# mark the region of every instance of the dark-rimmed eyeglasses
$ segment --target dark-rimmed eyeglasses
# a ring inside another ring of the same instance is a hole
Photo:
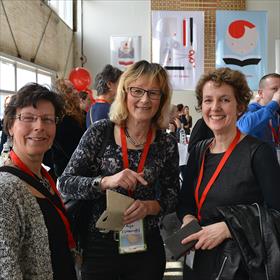
[[[20,113],[22,114],[15,115],[15,117],[14,118],[26,123],[35,123],[40,117],[41,122],[46,125],[53,125],[58,123],[59,119],[59,118],[53,115],[38,115],[27,113]]]
[[[162,95],[161,90],[147,90],[137,87],[129,87],[128,90],[132,96],[136,98],[140,98],[143,97],[146,92],[148,96],[148,97],[153,100],[158,100],[160,99]]]

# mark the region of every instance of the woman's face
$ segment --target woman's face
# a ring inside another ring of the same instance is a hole
[[[238,106],[234,93],[234,91],[232,87],[226,84],[222,84],[220,87],[216,87],[212,81],[210,81],[205,84],[203,88],[202,109],[202,114],[205,121],[208,127],[215,133],[221,134],[235,128],[238,114],[239,113]]]
[[[16,111],[16,115],[18,116],[14,121],[13,125],[9,130],[10,135],[13,137],[13,148],[17,155],[21,158],[35,159],[36,158],[42,159],[44,154],[52,145],[56,130],[55,115],[55,109],[51,102],[42,100],[37,103],[37,108],[30,106],[22,108],[18,108]],[[35,120],[34,120],[33,116],[41,116]]]
[[[150,81],[148,77],[142,76],[135,81],[128,85],[127,94],[127,106],[129,113],[129,118],[133,119],[136,121],[151,121],[156,114],[159,109],[160,103],[160,98],[155,100],[156,99],[151,98],[146,91],[142,97],[133,97],[129,89],[129,88],[134,87],[148,91],[153,91],[160,94],[160,88],[159,84],[156,80]]]

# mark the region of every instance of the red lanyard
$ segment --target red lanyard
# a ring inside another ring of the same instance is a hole
[[[95,98],[95,103],[109,103],[107,100],[100,98],[96,99]]]
[[[279,116],[278,119],[278,127],[276,132],[276,130],[272,125],[272,121],[270,120],[269,124],[272,134],[274,142],[277,145],[279,145],[280,143],[279,139],[280,135],[280,131]]]
[[[152,139],[152,129],[150,128],[147,136],[143,151],[141,155],[141,156],[137,170],[137,173],[141,173],[143,171],[145,163],[149,149]],[[121,137],[122,153],[123,159],[123,163],[124,169],[129,168],[129,165],[127,147],[126,137],[123,126],[120,129]],[[132,194],[130,191],[129,193],[130,197]]]
[[[200,214],[202,206],[205,201],[206,198],[209,191],[223,167],[229,157],[236,146],[240,138],[241,134],[239,130],[237,128],[237,133],[235,137],[226,151],[217,167],[211,178],[207,184],[202,194],[200,200],[198,196],[199,190],[203,176],[204,169],[205,153],[204,151],[204,153],[197,183],[195,190],[195,196],[196,204],[198,209],[198,213],[197,215],[199,220],[201,220],[201,214]],[[212,143],[211,143],[208,148],[210,147]]]
[[[52,204],[55,207],[59,214],[65,226],[67,234],[68,240],[68,245],[70,249],[75,248],[76,246],[73,236],[70,229],[70,225],[68,220],[65,215],[57,206],[53,204],[51,200],[46,197]],[[36,178],[35,174],[26,166],[16,154],[13,150],[11,150],[10,155],[10,157],[14,165],[15,165],[21,170],[31,176],[35,178]],[[48,181],[51,187],[57,195],[59,198],[63,207],[64,207],[64,205],[62,201],[59,193],[53,180],[46,170],[41,165],[41,170],[42,174]]]

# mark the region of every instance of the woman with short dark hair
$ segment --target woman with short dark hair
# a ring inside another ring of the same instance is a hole
[[[115,67],[109,64],[107,64],[100,73],[96,75],[94,83],[94,88],[96,91],[98,96],[95,103],[93,104],[87,114],[87,118],[86,122],[87,128],[96,121],[103,119],[107,119],[109,118],[108,114],[110,109],[111,104],[115,97],[117,91],[118,83],[120,77],[122,73],[122,71]]]
[[[73,260],[71,251],[75,246],[63,205],[53,180],[41,164],[45,153],[52,145],[56,130],[56,125],[63,112],[63,103],[60,97],[54,92],[43,86],[33,83],[25,86],[12,96],[10,101],[5,110],[4,125],[6,133],[12,138],[13,145],[8,159],[0,170],[0,234],[1,238],[0,247],[0,278],[5,280],[14,279],[47,280],[76,279]]]

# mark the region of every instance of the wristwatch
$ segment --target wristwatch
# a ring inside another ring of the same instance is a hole
[[[93,182],[93,186],[97,188],[98,187],[100,187],[101,180],[104,178],[101,176],[99,176],[95,178]]]

